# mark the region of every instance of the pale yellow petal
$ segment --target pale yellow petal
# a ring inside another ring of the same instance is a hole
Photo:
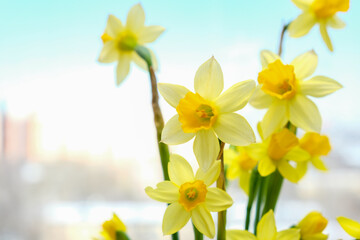
[[[326,166],[322,160],[321,161],[320,157],[315,157],[311,158],[311,161],[315,168],[320,169],[318,170],[326,171],[328,170]]]
[[[320,32],[323,39],[327,46],[330,51],[333,51],[333,47],[331,41],[331,40],[328,34],[327,30],[326,26],[327,27],[325,22],[321,22],[320,25]]]
[[[133,33],[137,34],[143,29],[145,21],[145,14],[141,4],[137,4],[133,6],[128,13],[126,24],[126,27],[132,31]]]
[[[245,118],[238,114],[234,113],[223,114],[219,115],[217,120],[213,128],[220,140],[227,143],[238,146],[245,146],[255,142],[255,135],[251,127]]]
[[[291,22],[288,28],[289,34],[292,37],[296,38],[301,37],[307,34],[312,28],[315,24],[316,22],[316,18],[314,14],[310,12],[303,12],[303,13],[299,15],[296,19]]]
[[[215,160],[216,160],[220,150],[220,148],[218,140],[214,132],[210,129],[211,130],[201,130],[196,133],[196,135],[193,146],[195,156],[196,156],[198,163],[200,167],[203,171],[207,171],[213,164]]]
[[[333,28],[338,29],[344,28],[346,25],[346,23],[340,19],[337,15],[333,15],[335,16],[330,17],[327,22],[328,25]]]
[[[104,45],[99,56],[98,61],[102,63],[110,63],[118,60],[119,58],[119,52],[116,48],[114,41],[107,41]]]
[[[265,68],[271,63],[278,59],[282,60],[281,59],[277,54],[276,54],[268,50],[262,50],[260,53],[260,59],[262,67]]]
[[[351,219],[344,217],[337,217],[337,219],[342,228],[351,236],[357,239],[360,239],[360,223]]]
[[[289,110],[289,116],[291,123],[292,123],[296,126],[301,128],[306,131],[309,131],[320,132],[321,128],[321,117],[319,111],[317,107],[311,100],[304,96],[300,94],[298,94],[290,101]]]
[[[300,179],[300,177],[296,169],[289,164],[288,161],[284,160],[280,160],[280,161],[277,166],[279,171],[283,177],[290,181],[290,182],[297,183]]]
[[[208,188],[208,193],[207,191],[205,203],[207,209],[212,212],[216,212],[223,211],[232,206],[233,202],[233,201],[229,194],[227,193],[223,190],[219,188]]]
[[[191,218],[193,223],[198,230],[205,235],[210,238],[213,238],[215,235],[215,225],[211,215],[204,205],[198,205],[193,211],[192,209],[192,214]]]
[[[257,238],[251,233],[247,231],[243,230],[227,230],[226,233],[226,239],[229,240],[257,240]]]
[[[276,240],[300,240],[300,230],[298,229],[289,229],[285,230],[278,232],[276,236]]]
[[[139,45],[140,44],[149,43],[154,41],[162,34],[165,29],[164,27],[160,26],[145,26],[141,31],[138,36]]]
[[[307,10],[308,10],[314,0],[292,0],[292,1],[296,6],[302,10],[306,11]]]
[[[258,170],[260,174],[260,175],[264,177],[269,175],[275,171],[276,169],[276,167],[272,160],[268,157],[266,157],[264,158],[259,160]]]
[[[250,181],[250,172],[246,171],[242,171],[240,174],[239,183],[240,186],[247,195],[249,195]]]
[[[330,78],[323,76],[316,76],[306,81],[300,82],[300,91],[305,95],[309,95],[315,97],[322,97],[330,94],[342,88],[342,85],[336,81]]]
[[[221,170],[220,163],[220,161],[215,161],[213,165],[206,171],[203,171],[200,167],[198,170],[195,177],[196,180],[201,180],[208,186],[212,185],[218,178]]]
[[[263,132],[263,136],[265,139],[268,137],[277,130],[284,127],[285,125],[288,121],[288,111],[286,103],[286,101],[282,101],[280,100],[274,99],[273,103],[270,106],[263,119],[261,123],[261,127]]]
[[[155,189],[151,187],[149,187],[145,188],[145,191],[148,196],[153,199],[161,202],[170,203],[177,201],[179,198],[179,188],[171,182],[169,181],[165,181],[158,183]]]
[[[109,36],[113,38],[117,37],[117,36],[124,28],[122,23],[120,19],[119,19],[113,15],[109,15],[107,22],[107,24],[104,33],[108,34]]]
[[[260,240],[272,240],[275,238],[277,231],[275,223],[275,219],[274,214],[272,210],[269,211],[269,212],[264,215],[263,216],[259,222],[257,226],[257,238]]]
[[[162,226],[162,230],[164,235],[169,235],[174,233],[178,231],[185,226],[185,225],[189,220],[191,216],[191,213],[186,211],[183,206],[179,203],[178,202],[174,202],[168,206],[164,214]]]
[[[254,90],[255,86],[255,81],[251,80],[246,80],[248,81],[243,81],[236,84],[235,84],[219,96],[215,101],[216,106],[219,108],[219,112],[222,113],[229,113],[237,111],[243,108],[248,102],[251,95]]]
[[[181,124],[178,119],[180,115],[175,115],[166,123],[161,136],[161,141],[167,144],[174,145],[181,144],[187,142],[192,139],[195,135],[195,133],[184,133],[182,129]]]
[[[297,79],[302,80],[310,76],[314,73],[318,63],[318,57],[316,53],[312,50],[298,56],[290,63],[294,66],[294,72]]]
[[[262,85],[258,85],[255,89],[251,97],[250,98],[249,103],[254,107],[258,109],[262,109],[267,108],[270,106],[273,101],[273,97],[268,94],[267,94],[262,90],[261,89]]]
[[[116,70],[116,83],[118,87],[123,81],[125,79],[129,72],[130,68],[131,55],[127,54],[121,54],[119,55],[118,64]]]
[[[180,186],[184,183],[194,181],[194,174],[192,168],[188,162],[181,156],[177,154],[171,154],[170,157],[170,161],[168,165],[168,167],[169,177],[172,182]]]
[[[160,93],[164,98],[171,106],[175,108],[178,106],[180,99],[184,98],[185,96],[189,91],[187,88],[180,85],[164,83],[158,83],[158,89]]]
[[[194,83],[195,91],[201,95],[204,99],[212,100],[219,96],[223,89],[224,82],[223,79],[223,74],[221,68],[219,64],[214,57],[212,57],[201,65],[198,69],[196,73]]]

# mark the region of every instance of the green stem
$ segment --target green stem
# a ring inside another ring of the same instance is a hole
[[[262,215],[266,214],[267,212],[271,210],[275,211],[275,209],[278,199],[281,189],[283,181],[283,178],[281,174],[276,170],[271,176],[270,174],[269,182],[267,190],[266,199],[264,207],[262,213]]]
[[[203,234],[199,232],[197,228],[196,228],[194,224],[193,225],[194,235],[194,239],[197,240],[203,240]]]
[[[256,212],[254,226],[254,232],[256,236],[257,231],[257,227],[258,223],[260,220],[261,211],[262,201],[263,203],[264,188],[265,178],[260,176],[259,177],[259,182],[258,195],[256,207]]]
[[[224,161],[223,152],[225,144],[226,143],[222,142],[219,138],[220,150],[218,157],[218,161],[219,159],[221,163],[221,171],[219,177],[217,181],[217,187],[225,191],[225,178]],[[224,211],[218,212],[218,227],[217,240],[222,240],[226,239],[226,210]]]
[[[258,172],[257,168],[256,168],[252,171],[250,179],[249,194],[246,212],[245,229],[245,230],[249,230],[249,228],[251,217],[251,212],[253,203],[255,198],[257,194],[258,182],[260,176]]]

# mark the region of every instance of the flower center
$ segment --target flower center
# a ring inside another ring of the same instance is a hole
[[[185,133],[196,132],[202,129],[210,129],[216,121],[217,115],[217,110],[212,102],[206,100],[196,93],[188,92],[184,98],[180,100],[179,104],[176,109],[179,115],[179,120],[181,124],[182,128]]]
[[[304,136],[300,141],[300,147],[305,150],[312,156],[320,156],[320,155],[324,156],[328,154],[331,149],[330,142],[329,144],[329,139],[325,136],[321,136],[320,134],[312,132],[307,132]]]
[[[270,140],[270,142],[268,148],[268,154],[271,159],[277,161],[284,157],[291,149],[297,145],[298,145],[298,140],[296,136],[291,132],[287,129],[283,129],[283,130],[277,133],[272,134]]]
[[[249,171],[253,169],[256,166],[257,162],[257,161],[249,156],[246,152],[242,152],[238,157],[238,161],[241,169],[245,171]]]
[[[338,12],[340,11],[345,12],[349,9],[349,0],[316,0],[312,3],[311,7],[318,18],[327,18],[332,16]]]
[[[199,180],[197,180],[193,182],[188,182],[181,185],[179,189],[180,196],[179,199],[179,203],[183,205],[186,211],[190,211],[195,208],[195,207],[201,203],[205,202],[205,198],[207,193],[207,189],[206,186],[203,181]]]
[[[272,96],[274,96],[280,99],[290,99],[295,96],[296,90],[296,80],[293,66],[289,65],[284,65],[279,59],[274,62],[269,64],[267,68],[260,72],[258,76],[258,80],[259,84],[263,84],[261,89],[266,93]]]
[[[119,49],[122,51],[127,51],[125,52],[133,51],[137,45],[137,38],[133,34],[129,32],[126,32],[122,34],[121,33],[120,38],[118,44]]]

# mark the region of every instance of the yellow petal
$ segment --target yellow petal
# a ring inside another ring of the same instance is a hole
[[[265,157],[259,161],[258,170],[260,174],[260,175],[264,177],[269,175],[275,171],[276,169],[276,167],[272,160],[268,157]]]
[[[223,81],[223,74],[221,68],[219,64],[214,57],[212,57],[201,65],[198,69],[195,76],[194,85],[196,93],[198,93],[204,98],[208,100],[212,100],[219,96],[223,89],[224,82]]]
[[[248,153],[250,156],[252,158],[260,161],[260,160],[264,158],[268,158],[267,151],[267,145],[264,143],[255,143],[257,144],[252,144],[246,149],[248,149]]]
[[[225,164],[230,165],[231,165],[232,162],[238,157],[239,153],[235,150],[231,148],[224,150],[224,160]]]
[[[234,113],[223,114],[219,115],[217,120],[213,128],[220,140],[227,143],[238,146],[243,146],[248,145],[255,142],[255,135],[251,127],[245,118],[238,114]]]
[[[296,19],[291,22],[288,28],[288,29],[290,36],[295,38],[304,36],[305,35],[310,31],[315,24],[316,22],[316,18],[314,14],[310,12],[305,12],[301,14],[296,18]]]
[[[260,58],[261,64],[263,68],[266,68],[268,65],[269,64],[277,60],[278,59],[280,59],[281,60],[279,56],[276,54],[268,50],[262,50],[260,53]]]
[[[218,178],[221,170],[220,163],[220,161],[215,161],[213,165],[206,171],[203,171],[200,167],[198,170],[195,177],[196,180],[201,180],[208,186],[212,185]]]
[[[109,36],[113,38],[117,37],[117,36],[124,28],[121,21],[116,17],[113,15],[109,15],[107,22],[107,24],[104,32],[109,35]]]
[[[229,240],[256,240],[257,238],[251,233],[247,231],[243,230],[227,230],[226,233],[226,239]]]
[[[116,48],[114,41],[107,41],[104,45],[99,56],[98,61],[102,63],[110,63],[118,60],[119,58],[119,53],[117,49]]]
[[[180,99],[184,98],[185,96],[189,91],[188,89],[180,85],[163,83],[158,83],[158,88],[160,93],[164,98],[171,106],[175,108],[178,106]]]
[[[145,14],[141,4],[135,4],[130,10],[127,17],[126,26],[129,29],[134,33],[137,34],[143,29],[145,20]]]
[[[336,81],[330,78],[323,76],[315,76],[309,80],[301,82],[300,83],[300,91],[305,95],[309,95],[315,97],[322,97],[330,94],[342,88],[342,85]]]
[[[308,163],[306,162],[299,162],[301,163],[297,163],[296,170],[299,177],[299,179],[303,178],[307,171],[307,167]]]
[[[320,32],[323,39],[327,46],[330,51],[333,51],[333,47],[329,36],[327,31],[326,24],[325,22],[321,22],[320,25]]]
[[[280,100],[274,99],[273,103],[270,106],[263,119],[261,123],[261,128],[263,131],[263,136],[265,139],[267,138],[273,133],[277,130],[283,128],[287,122],[288,120],[288,112],[286,104],[286,101],[282,101]]]
[[[223,190],[219,188],[208,188],[208,193],[207,191],[205,203],[208,210],[212,212],[216,212],[223,211],[232,206],[233,202],[233,201],[229,194],[227,193]]]
[[[327,171],[328,170],[323,161],[318,157],[314,157],[310,159],[312,160],[311,161],[314,166],[315,167],[320,170],[325,171]]]
[[[274,215],[272,210],[271,210],[263,216],[259,222],[257,226],[257,238],[260,240],[273,240],[275,237],[277,232],[276,228]]]
[[[296,162],[302,162],[310,160],[311,156],[308,152],[303,149],[299,147],[294,147],[286,154],[284,158],[290,160],[292,160]]]
[[[340,29],[345,27],[346,26],[345,22],[343,22],[337,15],[333,15],[335,16],[330,17],[327,22],[329,26],[336,29]]]
[[[300,240],[300,233],[299,229],[289,229],[285,230],[278,232],[276,236],[276,240]]]
[[[131,55],[129,54],[120,54],[116,71],[116,83],[118,87],[126,77],[128,74],[130,69],[130,65]]]
[[[192,214],[191,218],[193,223],[198,230],[205,235],[210,238],[213,238],[215,234],[215,225],[211,215],[209,211],[202,205],[197,206],[192,212]]]
[[[357,239],[359,239],[360,237],[360,223],[348,218],[344,217],[337,217],[337,219],[342,228],[351,236]]]
[[[250,172],[246,171],[241,171],[240,175],[239,184],[240,186],[247,195],[249,195],[250,176]]]
[[[318,63],[318,58],[317,54],[313,51],[309,51],[296,57],[291,63],[294,67],[294,72],[297,79],[301,80],[306,78],[310,76],[314,73]]]
[[[288,163],[288,161],[284,160],[280,160],[277,167],[282,176],[291,182],[296,183],[300,180],[300,176],[298,174],[297,170]]]
[[[262,85],[258,85],[255,89],[252,95],[249,100],[249,102],[254,108],[261,109],[268,108],[271,104],[273,100],[273,97],[268,94],[267,94],[262,90],[261,89]]]
[[[213,164],[215,160],[216,160],[220,150],[219,143],[217,137],[216,137],[214,132],[210,129],[211,130],[201,130],[196,133],[196,135],[193,146],[195,156],[196,156],[198,163],[200,167],[203,171],[207,171]]]
[[[314,0],[292,0],[292,1],[296,6],[302,10],[306,10],[304,11],[308,10]]]
[[[150,187],[145,188],[145,191],[148,196],[153,199],[161,202],[170,203],[177,201],[179,198],[179,188],[171,182],[169,181],[165,181],[158,183],[156,189],[154,189]]]
[[[181,124],[178,119],[180,115],[175,115],[166,123],[161,136],[161,141],[167,144],[174,145],[181,144],[187,142],[192,139],[195,135],[195,133],[184,133],[182,129]]]
[[[178,185],[180,185],[187,182],[191,182],[194,181],[194,174],[192,168],[188,162],[182,157],[179,155],[175,154],[171,154],[170,157],[170,161],[168,165],[168,169],[170,180],[174,183]]]
[[[243,108],[247,103],[255,87],[255,81],[251,80],[246,80],[248,81],[243,81],[236,84],[235,84],[219,96],[215,101],[216,106],[218,106],[220,114],[221,113],[229,113],[237,111]]]
[[[160,26],[145,26],[139,34],[138,37],[139,44],[149,43],[154,41],[162,34],[165,29],[164,27]]]
[[[191,216],[191,213],[186,211],[183,206],[179,203],[178,202],[174,202],[168,206],[166,210],[163,218],[162,229],[164,235],[169,235],[174,233],[178,231],[185,226],[185,225],[189,220]]]
[[[300,94],[297,94],[290,102],[289,109],[290,121],[296,126],[301,128],[306,131],[309,131],[320,132],[321,126],[321,117],[319,111],[317,107],[311,100],[304,96]]]

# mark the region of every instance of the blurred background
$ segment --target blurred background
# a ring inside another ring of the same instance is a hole
[[[115,87],[115,64],[101,64],[96,62],[102,46],[100,37],[105,27],[108,15],[113,14],[125,22],[127,11],[139,1],[89,1],[79,0],[47,1],[43,0],[25,1],[2,0],[0,10],[0,240],[90,239],[97,236],[103,221],[111,217],[113,211],[126,223],[131,239],[169,239],[161,234],[161,223],[165,205],[151,200],[145,194],[143,188],[163,180],[155,140],[155,130],[153,126],[148,74],[133,65],[130,74],[120,87]],[[320,211],[330,220],[326,232],[331,234],[330,239],[348,238],[334,220],[340,215],[360,220],[360,113],[359,103],[360,75],[359,71],[360,41],[360,1],[352,0],[349,12],[338,14],[347,24],[346,29],[329,31],[335,50],[332,54],[328,51],[316,26],[305,38],[291,39],[286,35],[284,45],[284,59],[288,62],[301,53],[313,49],[319,54],[319,64],[315,74],[330,76],[344,85],[343,89],[323,99],[315,99],[323,118],[322,134],[329,135],[333,150],[325,160],[330,170],[327,174],[312,170],[296,185],[286,182],[282,191],[277,211],[278,229],[284,229],[297,222],[311,210]],[[260,69],[259,52],[263,49],[276,51],[282,26],[298,16],[301,12],[288,0],[281,0],[276,4],[272,1],[228,1],[212,0],[188,1],[142,0],[142,6],[146,12],[146,25],[162,25],[167,29],[157,41],[149,45],[157,54],[160,64],[158,81],[180,84],[193,90],[193,79],[197,68],[213,54],[222,67],[226,88],[239,81],[256,78]],[[234,181],[228,188],[236,203],[228,210],[228,228],[243,228],[246,197]],[[248,106],[240,111],[254,128],[265,112]],[[197,167],[192,151],[192,141],[183,145],[171,147],[171,151],[182,155]],[[161,98],[164,116],[167,121],[176,112]],[[192,239],[192,227],[188,224],[180,234],[185,239]]]

